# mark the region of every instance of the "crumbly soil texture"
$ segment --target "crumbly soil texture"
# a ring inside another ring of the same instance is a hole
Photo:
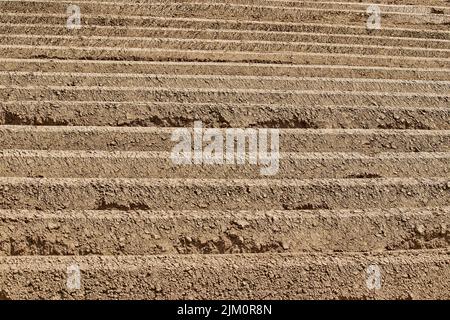
[[[26,299],[450,299],[450,1],[441,0],[374,0],[381,13],[380,28],[369,28],[376,19],[367,12],[368,4],[357,1],[249,0],[113,0],[79,1],[80,25],[67,9],[71,2],[60,0],[0,0],[0,217],[0,300]],[[182,129],[193,137],[195,121],[223,136],[232,129],[270,130],[280,135],[275,174],[263,175],[261,163],[205,163],[177,164],[173,159],[174,133]]]

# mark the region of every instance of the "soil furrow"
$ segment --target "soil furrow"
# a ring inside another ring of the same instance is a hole
[[[242,19],[238,20],[234,19],[204,18],[181,18],[150,16],[146,17],[132,16],[127,17],[123,15],[103,17],[94,16],[83,14],[83,25],[87,30],[93,26],[115,28],[118,30],[141,28],[190,28],[208,30],[231,30],[245,31],[300,32],[351,35],[359,35],[389,37],[400,37],[429,39],[450,40],[450,35],[448,31],[438,30],[422,30],[407,28],[396,25],[390,27],[383,25],[383,28],[375,31],[367,29],[364,23],[352,24],[342,24],[342,20],[332,23],[322,23],[318,20],[311,23],[300,22],[294,23]],[[65,26],[67,15],[61,14],[29,13],[4,13],[0,18],[0,23],[13,25],[18,24],[49,24],[57,26]],[[70,34],[76,35],[80,31],[74,30],[70,30]]]
[[[27,209],[48,210],[55,209],[106,210],[117,209],[121,210],[132,209],[157,210],[167,208],[173,210],[282,210],[295,210],[308,208],[325,209],[391,208],[402,207],[447,206],[450,200],[450,183],[448,178],[427,178],[415,179],[399,178],[377,179],[313,179],[309,180],[239,179],[84,179],[6,178],[0,178],[0,209]]]
[[[181,166],[174,164],[170,157],[170,153],[128,152],[71,151],[50,151],[2,150],[0,154],[0,176],[5,177],[85,178],[193,178],[200,177],[204,178],[235,179],[239,178],[256,179],[260,178],[260,166],[248,164],[242,165],[187,165]],[[425,177],[445,177],[450,178],[450,152],[441,154],[437,153],[419,153],[405,154],[401,153],[383,154],[373,157],[356,154],[316,153],[280,154],[279,167],[276,174],[267,178],[280,179],[346,178],[352,178]]]
[[[175,254],[217,254],[295,252],[378,251],[433,249],[449,247],[450,241],[450,212],[448,207],[433,208],[374,210],[312,210],[290,211],[91,211],[52,211],[0,210],[0,255],[131,255]]]
[[[3,48],[18,46],[78,47],[92,50],[96,48],[110,51],[119,50],[132,51],[155,50],[177,50],[204,51],[202,50],[241,52],[256,52],[299,53],[303,52],[325,54],[372,55],[415,58],[426,58],[437,61],[450,62],[450,48],[435,49],[416,47],[384,46],[376,44],[368,45],[346,44],[335,44],[311,42],[286,42],[264,41],[225,40],[205,39],[160,38],[100,37],[48,36],[32,35],[24,34],[20,35],[0,35],[0,39]]]
[[[201,63],[193,62],[146,61],[82,60],[58,60],[36,59],[0,59],[2,70],[10,72],[50,72],[56,70],[60,72],[67,72],[90,73],[93,69],[97,73],[115,73],[119,75],[123,73],[141,74],[190,75],[208,75],[237,77],[241,76],[264,77],[268,76],[277,77],[340,77],[358,79],[368,78],[373,79],[398,80],[448,81],[450,77],[450,69],[379,67],[372,67],[345,65],[311,65],[279,64],[249,63],[205,62]]]
[[[335,44],[337,45],[342,44],[358,46],[372,46],[376,44],[377,46],[400,47],[412,47],[417,50],[424,49],[448,49],[450,46],[450,40],[416,38],[394,37],[371,35],[337,34],[306,32],[286,32],[251,30],[235,30],[231,29],[227,30],[208,30],[188,28],[137,28],[105,26],[86,26],[78,30],[70,31],[63,25],[41,24],[19,24],[21,25],[1,24],[1,35],[17,35],[24,34],[38,36],[65,36],[69,35],[76,38],[83,37],[107,37],[112,40],[129,40],[130,42],[141,38],[145,39],[156,38],[190,39],[248,41],[293,42],[311,42]]]
[[[44,126],[40,127],[28,126],[0,126],[0,143],[4,149],[19,149],[68,150],[138,151],[172,151],[172,145],[168,143],[175,128],[127,127],[100,127]],[[369,154],[374,154],[387,151],[394,152],[449,152],[450,140],[450,130],[437,131],[425,130],[355,130],[321,129],[282,129],[280,133],[280,151],[285,152],[359,152]]]
[[[100,256],[80,257],[0,257],[0,281],[3,287],[2,296],[6,299],[67,298],[90,299],[120,298],[137,299],[317,299],[449,299],[447,287],[450,276],[448,249],[435,251],[361,254],[353,253],[317,254],[286,254],[186,256],[139,256],[117,257]],[[376,264],[383,272],[383,287],[376,291],[368,289],[366,283],[366,271],[369,266]],[[68,266],[79,265],[83,281],[81,290],[71,291],[65,286]]]
[[[20,86],[27,87],[34,86],[101,87],[128,87],[139,88],[143,87],[181,89],[185,88],[214,89],[219,87],[223,90],[230,89],[254,89],[271,91],[272,90],[294,90],[299,91],[303,90],[342,91],[378,91],[386,93],[411,92],[425,92],[450,96],[450,81],[399,80],[336,78],[325,77],[319,78],[309,77],[235,76],[193,75],[140,74],[96,73],[86,73],[20,72],[0,72],[0,85],[5,86]]]

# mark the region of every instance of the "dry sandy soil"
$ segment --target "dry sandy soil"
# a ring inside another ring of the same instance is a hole
[[[368,3],[354,1],[252,0],[98,0],[94,1],[28,0],[1,0],[0,17],[0,299],[450,299],[450,1],[441,0],[374,0],[382,12],[381,30],[366,29]],[[280,133],[279,172],[274,176],[261,176],[259,165],[175,165],[169,156],[175,144],[170,138],[176,127],[192,128],[197,119],[209,128],[278,128]],[[72,3],[81,6],[81,29],[68,30],[66,7]],[[77,265],[81,273],[80,288],[67,287],[67,267]],[[369,286],[367,269],[375,264],[380,272],[380,286]]]

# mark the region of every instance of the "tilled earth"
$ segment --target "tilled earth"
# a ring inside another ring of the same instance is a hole
[[[381,30],[366,29],[368,3],[335,1],[269,0],[135,0],[121,1],[1,0],[0,17],[0,299],[446,299],[450,298],[450,2],[443,0],[374,0],[382,12]],[[208,128],[278,128],[280,133],[279,173],[262,177],[258,165],[175,165],[171,158],[173,131],[181,126],[192,129],[196,120]],[[66,8],[73,3],[81,8],[81,29],[68,30]],[[67,287],[67,267],[75,265],[81,270],[80,288]],[[370,287],[368,268],[375,265],[380,270],[381,286]]]

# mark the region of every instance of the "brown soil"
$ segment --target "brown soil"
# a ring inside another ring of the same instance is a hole
[[[366,4],[360,2],[255,0],[78,1],[82,14],[82,29],[66,30],[66,0],[7,1],[0,2],[0,214],[0,300],[26,299],[450,299],[450,4],[444,0],[376,0],[382,12],[382,29],[366,30]],[[208,128],[280,128],[280,161],[277,175],[261,177],[259,165],[175,165],[170,158],[172,132],[179,127],[191,128],[199,119]],[[81,270],[81,288],[74,290],[67,287],[67,268],[75,263]],[[375,264],[381,269],[381,288],[367,287],[367,267]]]

